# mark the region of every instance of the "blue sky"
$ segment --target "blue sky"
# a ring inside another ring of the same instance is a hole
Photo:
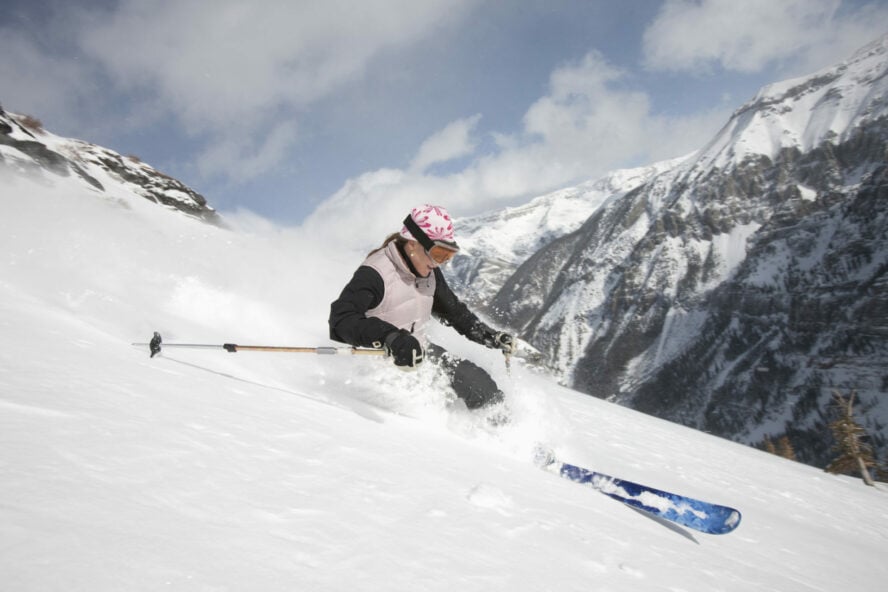
[[[812,72],[848,57],[857,48],[888,31],[888,0],[874,2],[839,0],[509,0],[264,1],[4,0],[0,20],[0,102],[7,110],[34,115],[53,133],[82,139],[134,155],[191,185],[224,213],[246,210],[282,225],[325,220],[357,220],[374,214],[392,215],[418,203],[437,201],[461,216],[499,208],[624,167],[638,166],[682,155],[701,147],[740,105],[765,84]]]

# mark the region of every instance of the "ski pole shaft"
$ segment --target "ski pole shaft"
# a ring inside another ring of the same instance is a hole
[[[323,355],[386,355],[384,350],[344,347],[294,347],[250,345],[240,345],[227,343],[222,345],[222,348],[233,353],[239,351],[257,351],[272,352],[295,353],[313,353]]]
[[[312,353],[322,355],[368,355],[383,356],[387,353],[381,349],[372,349],[348,347],[297,347],[254,345],[240,345],[231,343],[215,344],[163,343],[159,333],[155,332],[153,337],[149,343],[133,343],[132,346],[148,346],[152,357],[161,352],[163,347],[201,349],[222,349],[233,354],[239,351],[255,351],[285,353]]]

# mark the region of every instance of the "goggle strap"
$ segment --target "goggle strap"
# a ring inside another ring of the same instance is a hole
[[[404,219],[404,224],[407,229],[413,236],[423,247],[426,251],[430,251],[435,244],[416,223],[410,214]]]

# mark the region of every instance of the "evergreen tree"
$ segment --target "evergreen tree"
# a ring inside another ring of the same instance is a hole
[[[835,447],[839,454],[826,468],[826,472],[846,474],[860,473],[865,483],[870,486],[874,485],[869,469],[876,468],[877,464],[871,446],[864,441],[866,434],[865,429],[854,420],[853,413],[853,403],[855,392],[851,393],[847,399],[834,390],[834,398],[839,411],[839,417],[829,424],[836,441]]]
[[[789,439],[788,435],[785,435],[779,439],[777,445],[777,454],[787,459],[795,461],[797,460],[793,447]]]
[[[763,444],[764,450],[770,453],[790,460],[797,461],[794,449],[789,439],[788,435],[784,435],[778,439],[776,445],[770,436],[765,436]]]

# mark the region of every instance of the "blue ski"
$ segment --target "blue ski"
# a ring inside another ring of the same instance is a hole
[[[559,461],[549,451],[537,456],[537,462],[540,466],[576,483],[585,484],[606,495],[630,506],[686,527],[709,534],[726,534],[736,529],[741,520],[741,513],[736,509],[691,498],[628,481]]]

